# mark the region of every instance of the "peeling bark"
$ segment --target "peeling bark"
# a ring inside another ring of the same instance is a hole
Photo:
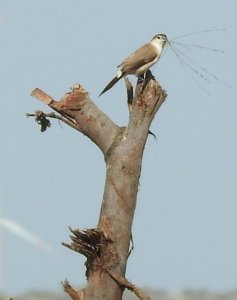
[[[46,121],[48,117],[57,118],[89,137],[101,150],[104,155],[106,166],[106,179],[104,192],[98,225],[96,229],[87,229],[83,231],[78,229],[71,229],[71,244],[62,243],[63,245],[87,257],[86,267],[87,285],[83,292],[76,292],[67,281],[63,285],[66,292],[75,300],[83,299],[98,300],[121,300],[124,288],[130,289],[141,299],[150,299],[147,295],[134,285],[128,282],[125,278],[126,266],[129,252],[132,224],[135,210],[143,153],[149,130],[150,125],[156,113],[166,98],[166,93],[152,77],[144,86],[142,82],[137,83],[135,94],[133,98],[133,89],[130,83],[126,78],[129,113],[129,121],[127,127],[119,127],[93,103],[88,94],[79,84],[73,86],[72,90],[63,97],[60,101],[56,101],[40,89],[35,89],[31,95],[55,110],[60,115],[43,115],[39,111],[37,122],[45,129],[51,124]]]

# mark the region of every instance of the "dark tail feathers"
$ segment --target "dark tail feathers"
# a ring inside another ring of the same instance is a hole
[[[124,75],[125,74],[121,74],[118,78],[118,76],[114,77],[104,89],[100,94],[99,96],[100,96],[104,93],[112,88]]]

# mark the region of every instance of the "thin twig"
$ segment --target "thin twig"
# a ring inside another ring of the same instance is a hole
[[[131,253],[134,249],[134,245],[133,236],[131,232],[130,243],[131,241],[131,246],[128,253],[128,257],[129,257]]]

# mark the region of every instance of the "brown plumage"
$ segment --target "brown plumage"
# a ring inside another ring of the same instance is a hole
[[[139,76],[147,72],[151,66],[155,64],[159,59],[163,49],[167,41],[167,36],[163,34],[159,34],[154,36],[150,42],[137,49],[136,51],[123,60],[121,64],[118,67],[119,69],[117,74],[108,84],[99,95],[100,97],[104,93],[110,89],[122,78],[127,75],[133,74]]]

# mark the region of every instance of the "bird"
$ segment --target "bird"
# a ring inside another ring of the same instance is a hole
[[[140,77],[146,73],[149,69],[152,66],[158,61],[168,41],[166,34],[156,34],[150,41],[141,47],[124,59],[118,67],[118,71],[116,76],[112,79],[99,95],[100,96],[110,89],[122,78],[128,75],[134,75]]]

